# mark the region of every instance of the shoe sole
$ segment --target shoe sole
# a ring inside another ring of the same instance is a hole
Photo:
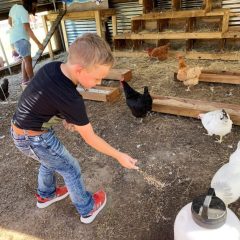
[[[103,204],[95,213],[95,214],[87,218],[83,218],[82,215],[80,219],[82,223],[88,224],[92,222],[93,222],[93,221],[101,210],[103,209],[106,204],[107,200],[106,194],[105,196],[105,200]]]
[[[55,202],[59,201],[65,198],[69,195],[69,192],[66,193],[60,197],[58,197],[48,201],[48,202],[43,203],[37,202],[37,207],[40,208],[45,208],[54,203]]]

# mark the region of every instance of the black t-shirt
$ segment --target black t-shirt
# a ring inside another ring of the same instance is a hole
[[[13,117],[13,122],[18,128],[29,130],[43,130],[48,129],[60,119],[64,119],[69,123],[82,126],[89,123],[84,103],[82,97],[76,89],[77,86],[68,78],[63,74],[60,68],[61,62],[51,62],[42,67],[37,73],[23,93],[18,103],[17,109]]]

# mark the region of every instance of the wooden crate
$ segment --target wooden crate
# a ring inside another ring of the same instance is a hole
[[[83,99],[90,100],[106,102],[113,102],[117,100],[120,95],[120,91],[119,88],[113,87],[97,86],[88,90],[84,90],[83,88],[79,87],[77,87],[78,92],[82,95]]]
[[[225,109],[225,110],[230,116],[230,117],[235,125],[240,125],[240,105],[223,103],[219,102],[211,102],[199,100],[188,99],[175,97],[165,96],[152,95],[153,99],[153,104],[152,111],[164,113],[177,115],[189,117],[197,118],[200,113],[204,113],[215,110],[220,109]]]
[[[109,73],[104,79],[107,80],[116,80],[120,81],[118,80],[130,81],[132,78],[132,71],[128,69],[111,69]]]

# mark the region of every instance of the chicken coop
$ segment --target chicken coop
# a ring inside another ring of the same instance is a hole
[[[44,0],[38,2],[38,13],[45,11],[40,21],[46,35],[49,32],[51,27],[57,19],[59,10],[65,5],[67,10],[61,21],[56,22],[57,27],[45,53],[53,57],[53,51],[67,50],[69,45],[73,42],[75,38],[87,32],[94,32],[104,38],[111,44],[117,55],[119,50],[132,50],[136,51],[152,47],[160,46],[169,43],[170,45],[170,51],[183,51],[188,58],[199,59],[210,59],[239,60],[240,56],[238,52],[240,45],[240,7],[237,0],[193,0],[189,1],[183,0],[113,0],[96,2],[66,1],[50,1]],[[1,20],[7,19],[9,10],[12,5],[21,1],[5,1],[0,1],[1,7]],[[3,54],[6,50],[2,49],[2,56],[5,56],[5,66],[2,70],[8,68],[11,72],[10,64],[7,58],[10,58],[9,54]]]

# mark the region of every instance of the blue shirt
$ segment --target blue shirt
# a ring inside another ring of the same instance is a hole
[[[12,6],[12,7],[10,10],[9,15],[12,19],[12,27],[10,31],[10,43],[12,44],[22,39],[29,40],[29,36],[24,27],[24,23],[29,23],[29,15],[26,9],[21,5],[16,4]]]

